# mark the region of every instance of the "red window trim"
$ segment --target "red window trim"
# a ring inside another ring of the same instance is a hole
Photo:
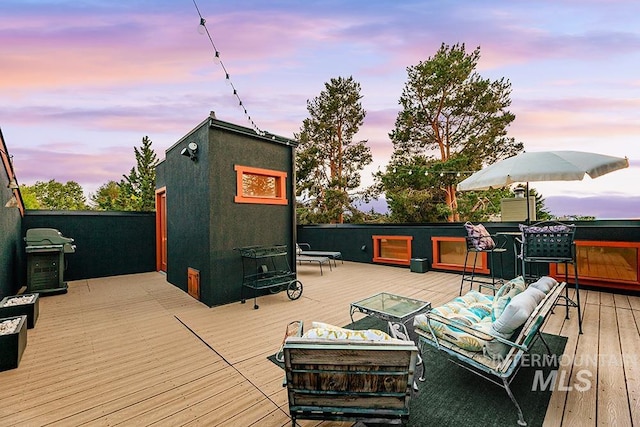
[[[285,172],[267,169],[236,165],[235,164],[234,169],[236,172],[236,194],[234,201],[238,203],[269,204],[278,205],[287,205],[288,201],[286,197],[286,183],[287,173]],[[277,192],[280,196],[272,197],[261,197],[247,196],[243,195],[242,180],[244,174],[262,175],[276,178],[277,184],[279,187]]]
[[[373,242],[373,262],[382,263],[404,265],[410,265],[411,253],[411,242],[413,238],[412,236],[397,236],[399,235],[392,236],[385,236],[376,235],[372,236]],[[380,252],[380,245],[382,240],[394,240],[405,241],[407,246],[407,259],[393,258],[389,258],[381,257]]]

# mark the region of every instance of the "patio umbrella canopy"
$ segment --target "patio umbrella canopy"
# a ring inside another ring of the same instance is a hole
[[[628,159],[594,153],[575,151],[546,151],[544,152],[525,152],[495,163],[475,173],[459,183],[457,187],[459,191],[481,190],[504,187],[519,182],[554,181],[569,181],[582,180],[585,174],[595,178],[616,170],[625,168],[629,166]]]
[[[520,182],[526,182],[527,224],[530,223],[529,210],[529,182],[552,181],[571,181],[582,180],[587,173],[593,179],[613,171],[629,167],[628,159],[595,153],[575,151],[545,151],[543,152],[524,152],[517,155],[495,163],[475,173],[458,184],[457,191],[485,190],[492,188],[499,188]]]

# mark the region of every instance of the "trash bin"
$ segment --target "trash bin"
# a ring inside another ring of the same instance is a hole
[[[67,285],[63,279],[63,273],[65,269],[64,253],[75,253],[75,245],[72,245],[74,239],[63,237],[58,230],[46,228],[28,229],[24,239],[26,243],[27,263],[27,290],[30,292],[36,292],[44,295],[48,294],[67,293]]]
[[[429,268],[428,263],[428,259],[424,258],[412,258],[410,262],[410,270],[411,272],[420,273],[425,273],[427,272]]]

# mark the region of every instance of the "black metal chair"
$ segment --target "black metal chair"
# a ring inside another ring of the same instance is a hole
[[[568,287],[565,287],[565,295],[560,297],[565,300],[566,318],[569,319],[569,307],[576,307],[578,312],[579,333],[582,334],[582,320],[579,290],[578,271],[574,239],[576,226],[554,221],[546,221],[530,225],[519,225],[522,232],[522,273],[526,280],[534,280],[538,278],[538,274],[527,273],[527,264],[538,263],[549,263],[564,264],[565,282],[568,283],[569,273],[569,264],[573,268],[575,283],[575,301],[569,298]]]
[[[474,282],[478,284],[478,290],[480,291],[484,288],[488,288],[492,290],[494,294],[504,282],[504,272],[502,255],[508,250],[504,247],[507,240],[500,236],[496,236],[488,234],[479,235],[469,231],[469,222],[465,226],[469,235],[466,238],[466,252],[461,281],[460,286],[460,294],[461,296],[465,282],[469,282],[469,288],[471,291]],[[478,256],[483,253],[486,253],[490,264],[490,278],[477,276],[476,271]],[[500,258],[500,277],[496,279],[494,267],[494,254],[498,254]],[[469,254],[473,254],[473,265],[469,267]]]

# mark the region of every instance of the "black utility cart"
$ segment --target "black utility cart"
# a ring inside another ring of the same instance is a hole
[[[271,293],[275,293],[286,290],[288,297],[292,300],[299,299],[303,291],[303,286],[296,276],[296,272],[291,269],[288,259],[287,245],[273,245],[271,246],[252,246],[236,248],[240,253],[242,258],[243,272],[243,281],[241,295],[241,302],[246,303],[245,288],[253,289],[254,309],[258,309],[259,307],[256,300],[258,291],[268,289]]]

